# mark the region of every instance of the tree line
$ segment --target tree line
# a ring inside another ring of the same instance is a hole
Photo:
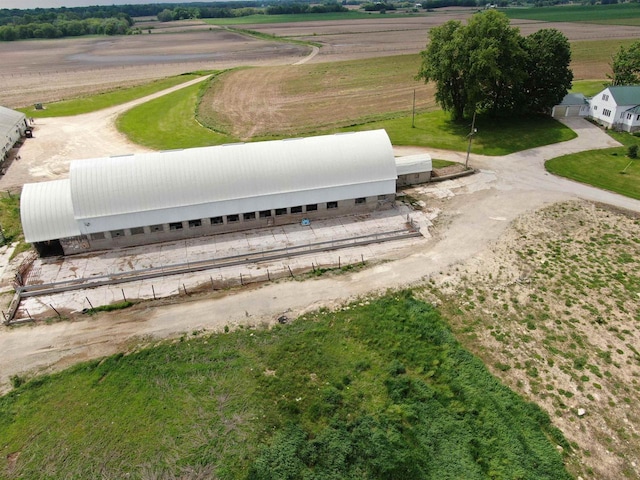
[[[118,14],[118,17],[104,18],[99,18],[77,19],[70,20],[64,19],[57,19],[51,22],[39,22],[23,23],[15,25],[11,24],[0,26],[0,40],[5,41],[9,41],[38,38],[45,39],[79,36],[95,34],[102,35],[121,35],[130,33],[133,20],[125,14]]]

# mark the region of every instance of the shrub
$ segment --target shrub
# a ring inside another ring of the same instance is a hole
[[[634,145],[629,145],[627,151],[627,156],[630,158],[634,159],[638,157],[638,145],[636,144],[632,144]]]

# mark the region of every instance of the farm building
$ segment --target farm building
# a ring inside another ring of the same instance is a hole
[[[397,184],[398,187],[403,187],[416,184],[429,182],[431,178],[432,168],[432,160],[429,154],[420,154],[396,158]]]
[[[23,113],[1,106],[0,107],[0,132],[2,144],[2,150],[0,158],[0,162],[4,161],[7,157],[12,147],[24,136],[26,131],[30,128],[26,117]]]
[[[640,86],[612,86],[606,88],[590,100],[590,107],[589,116],[606,127],[629,132],[634,132],[640,130]]]
[[[41,255],[69,254],[136,245],[298,222],[305,218],[312,219],[370,211],[390,207],[395,200],[396,182],[396,165],[390,140],[384,130],[210,147],[73,161],[68,179],[24,185],[21,198],[21,216],[26,241],[32,243]]]
[[[590,110],[589,101],[583,94],[577,93],[568,93],[559,104],[553,107],[552,112],[552,117],[556,118],[571,117],[584,117],[588,115]]]

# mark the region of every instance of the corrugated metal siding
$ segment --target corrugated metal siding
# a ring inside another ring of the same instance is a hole
[[[21,218],[25,241],[30,243],[76,236],[81,234],[74,216],[71,198],[70,183],[68,179],[60,180],[24,185],[21,195]]]
[[[392,193],[389,186],[397,179],[392,147],[385,130],[373,131],[244,144],[239,144],[111,158],[94,159],[72,162],[70,180],[76,219],[93,219],[121,215],[138,216],[137,225],[150,224],[151,211],[175,209],[244,199],[242,211],[254,211],[290,205],[291,195],[296,194],[294,204],[315,203],[335,199],[309,193],[344,186],[355,192],[354,186],[370,184],[385,185],[384,190],[370,194]],[[362,192],[374,189],[362,187]]]

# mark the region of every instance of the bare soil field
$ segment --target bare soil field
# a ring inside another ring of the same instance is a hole
[[[242,65],[276,65],[293,63],[310,53],[312,47],[260,40],[213,27],[211,30],[183,33],[175,33],[163,35],[142,35],[11,42],[0,42],[0,55],[3,59],[3,70],[0,74],[0,104],[11,107],[25,106],[37,102],[49,102],[107,90],[191,71],[224,69]]]

